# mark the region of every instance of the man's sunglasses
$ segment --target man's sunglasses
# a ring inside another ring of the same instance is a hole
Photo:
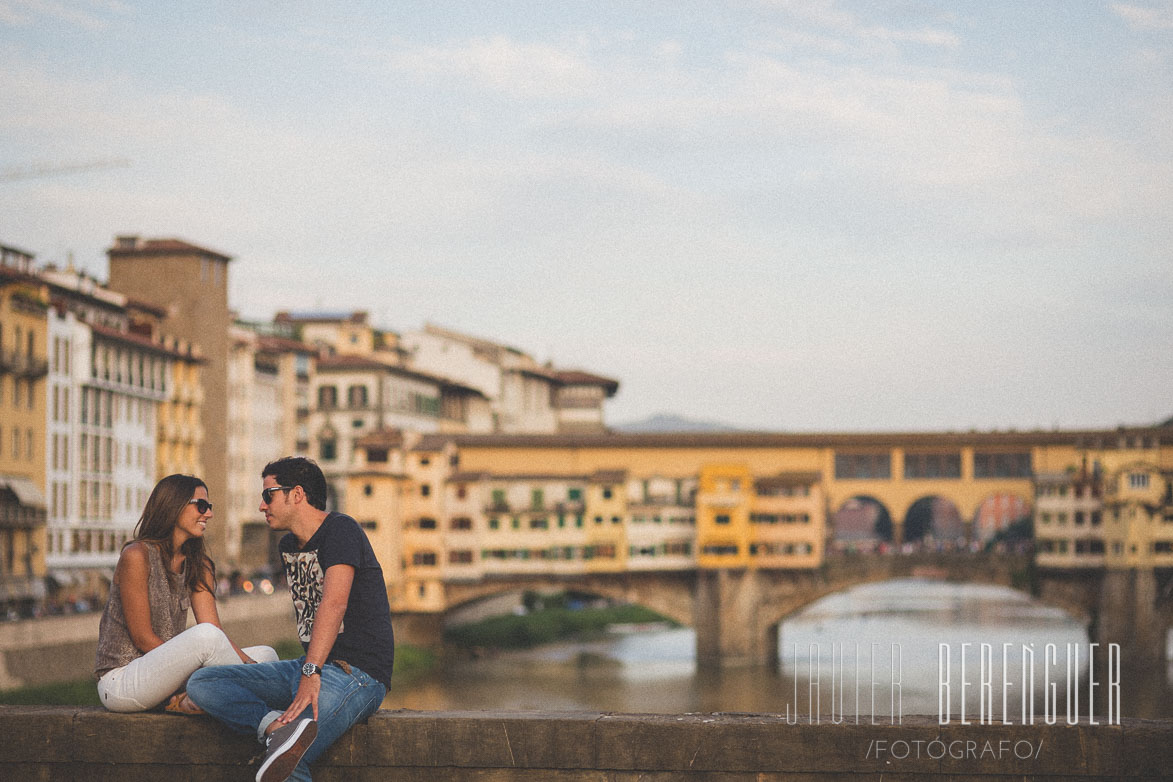
[[[213,504],[206,499],[199,498],[190,500],[188,504],[194,504],[199,514],[202,515],[212,510]]]
[[[295,486],[275,486],[262,490],[261,495],[263,503],[268,504],[272,503],[272,497],[275,492],[280,491],[288,492],[295,488]]]

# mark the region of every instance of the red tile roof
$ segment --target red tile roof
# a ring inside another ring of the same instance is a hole
[[[288,338],[275,336],[259,336],[257,342],[258,350],[269,352],[292,352],[316,354],[317,352],[312,346],[296,340]]]
[[[619,381],[579,370],[561,370],[554,373],[555,378],[563,385],[587,385],[600,386],[604,388],[608,396],[614,395],[618,391]]]
[[[106,251],[109,256],[142,255],[163,255],[186,254],[194,253],[209,256],[226,261],[232,260],[231,256],[175,238],[167,238],[140,240],[136,239],[133,245],[122,246],[117,244]]]
[[[118,341],[158,353],[185,360],[202,362],[205,360],[195,357],[191,354],[172,349],[147,337],[135,333],[122,331],[97,324],[90,324],[90,328],[95,335],[108,339]]]

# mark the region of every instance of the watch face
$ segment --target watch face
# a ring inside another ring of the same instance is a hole
[[[316,674],[320,670],[318,666],[308,662],[303,664],[302,671],[303,676],[311,676]]]

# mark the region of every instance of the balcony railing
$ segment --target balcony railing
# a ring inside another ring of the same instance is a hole
[[[42,377],[48,373],[48,360],[26,354],[0,348],[0,373],[10,373],[20,377],[37,378]]]

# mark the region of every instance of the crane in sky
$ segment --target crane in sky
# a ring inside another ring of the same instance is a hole
[[[0,169],[0,183],[52,176],[104,169],[129,167],[132,162],[127,158],[108,158],[85,161],[62,163],[42,163],[10,168]]]

